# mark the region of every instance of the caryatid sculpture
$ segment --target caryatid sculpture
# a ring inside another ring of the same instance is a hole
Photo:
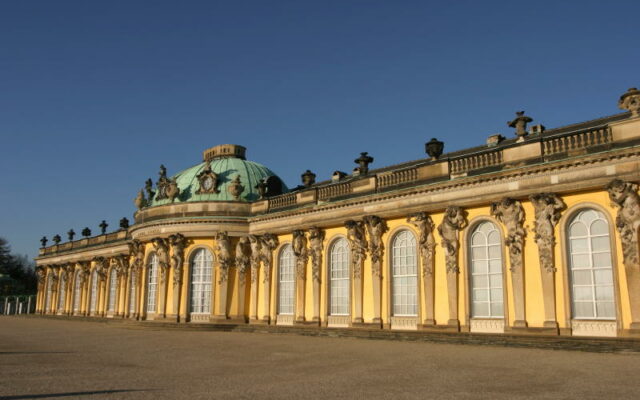
[[[180,285],[182,282],[184,259],[184,254],[185,248],[187,244],[187,240],[181,233],[177,233],[169,236],[169,242],[171,246],[172,253],[171,258],[171,267],[174,271],[173,280],[173,286]]]
[[[639,265],[638,248],[638,230],[640,226],[640,198],[637,193],[638,189],[637,184],[616,179],[611,182],[606,188],[609,194],[610,199],[619,209],[616,218],[616,226],[620,234],[623,251],[624,265]]]
[[[524,238],[526,234],[524,227],[524,210],[521,203],[516,199],[506,198],[501,201],[492,204],[491,209],[491,214],[497,218],[506,228],[506,236],[504,240],[505,245],[509,248],[511,277],[512,283],[514,303],[514,312],[515,316],[514,327],[526,327],[524,296],[524,283],[523,258]]]
[[[421,257],[423,271],[423,277],[431,276],[433,273],[433,258],[436,244],[433,233],[435,226],[430,216],[423,212],[419,212],[412,215],[407,218],[407,221],[417,228],[419,232],[419,236],[418,245]]]
[[[435,284],[433,269],[434,263],[434,256],[436,244],[433,232],[435,226],[430,216],[423,212],[419,212],[409,216],[406,220],[418,229],[419,235],[418,246],[420,253],[422,266],[423,286],[423,290],[422,297],[424,298],[426,308],[422,323],[426,326],[435,326],[434,286]]]
[[[270,319],[270,276],[273,259],[273,252],[278,245],[278,238],[274,234],[266,233],[260,237],[261,244],[260,249],[260,258],[263,264],[264,270],[264,277],[263,281],[265,290],[263,292],[263,321],[268,322]]]
[[[510,269],[513,273],[516,269],[521,269],[523,264],[522,255],[524,244],[524,238],[526,234],[524,227],[524,209],[519,201],[509,198],[504,198],[502,201],[491,204],[491,213],[499,221],[505,225],[506,229],[506,236],[504,240],[505,245],[509,248],[510,256]]]
[[[442,239],[441,244],[445,252],[447,271],[449,273],[458,273],[459,271],[457,260],[459,245],[458,232],[466,226],[465,212],[459,206],[449,206],[445,211],[442,223],[438,227],[438,232]]]
[[[246,281],[246,273],[248,268],[250,264],[251,255],[250,240],[247,236],[242,236],[238,241],[235,248],[235,265],[238,271],[240,284],[244,284]]]
[[[272,254],[278,245],[278,238],[274,234],[268,233],[260,237],[261,242],[260,251],[260,260],[262,261],[264,268],[264,282],[268,283],[269,281],[273,258]]]
[[[228,278],[228,273],[231,266],[231,246],[229,238],[227,232],[218,232],[215,237],[216,241],[216,245],[217,259],[219,263],[220,271],[219,283],[222,284],[226,282]]]
[[[638,253],[638,231],[640,228],[640,198],[638,194],[638,184],[615,179],[606,188],[609,194],[611,200],[619,209],[616,218],[616,227],[620,235],[621,240],[626,277],[631,307],[631,329],[640,329],[640,265]]]
[[[312,263],[312,273],[314,282],[320,282],[320,271],[322,263],[323,241],[324,243],[325,234],[324,230],[316,227],[309,228],[309,238],[310,252]]]
[[[168,272],[169,266],[169,243],[168,239],[162,238],[153,238],[151,241],[153,245],[156,255],[160,269],[160,273],[161,283],[165,283]]]
[[[258,276],[259,272],[261,256],[261,241],[259,236],[253,235],[248,235],[251,252],[250,256],[251,272],[251,282],[254,287],[258,280]]]
[[[296,258],[296,270],[298,279],[304,280],[306,277],[306,266],[308,258],[307,239],[304,230],[293,230],[292,250]]]
[[[465,211],[461,208],[457,206],[449,206],[445,211],[442,222],[438,227],[438,231],[442,239],[441,242],[445,255],[447,275],[447,285],[449,316],[448,325],[457,328],[459,327],[458,310],[458,291],[457,278],[459,271],[457,260],[459,248],[459,232],[467,225]]]
[[[366,240],[364,223],[360,221],[349,220],[345,222],[345,226],[347,229],[347,238],[350,244],[351,256],[351,262],[353,273],[355,279],[361,279],[362,267],[363,263],[366,258],[367,246],[367,240]]]
[[[386,221],[377,216],[371,215],[363,218],[365,224],[369,235],[369,250],[372,262],[372,267],[374,276],[381,277],[381,268],[384,249],[382,238],[383,234],[388,231],[388,227]]]
[[[556,271],[554,263],[553,253],[555,244],[555,228],[560,219],[562,210],[567,207],[560,197],[553,193],[541,193],[528,197],[534,206],[535,214],[534,227],[535,239],[539,252],[539,259],[541,267],[547,272],[552,273]]]
[[[313,291],[313,321],[320,321],[320,281],[321,283],[320,273],[322,262],[323,245],[325,236],[324,230],[316,227],[309,228],[309,241],[312,269]]]
[[[261,240],[259,236],[255,235],[249,235],[248,238],[251,251],[250,257],[251,273],[251,292],[250,315],[250,319],[254,320],[258,319],[258,301],[257,294],[261,256]]]
[[[543,326],[551,328],[557,329],[555,309],[555,289],[554,274],[556,270],[554,260],[555,236],[555,228],[559,221],[561,216],[561,212],[566,206],[560,197],[553,193],[540,193],[529,197],[535,211],[534,230],[536,243],[538,248],[545,318]]]

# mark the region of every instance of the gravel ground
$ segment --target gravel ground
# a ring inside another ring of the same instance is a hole
[[[277,334],[176,330],[101,323],[18,317],[0,317],[0,399],[211,399],[215,398],[340,399],[380,398],[407,399],[479,399],[575,398],[579,399],[640,398],[640,353],[608,354],[482,346],[386,341]]]

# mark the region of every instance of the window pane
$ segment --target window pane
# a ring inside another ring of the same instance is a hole
[[[473,246],[470,250],[471,265],[470,266],[470,278],[471,305],[472,317],[503,317],[502,261],[502,241],[500,233],[493,223],[487,221],[478,224],[473,231],[472,237],[483,236],[485,240],[477,240],[476,243],[487,243],[487,245],[479,246]]]
[[[611,265],[610,243],[608,222],[601,212],[594,210],[583,210],[574,216],[569,228],[569,249],[574,318],[615,318],[615,311],[613,291],[613,277]]]
[[[412,316],[417,316],[417,270],[416,241],[414,236],[410,231],[402,230],[394,238],[392,244],[391,266],[392,278],[392,293],[393,303],[392,305],[393,315]]]

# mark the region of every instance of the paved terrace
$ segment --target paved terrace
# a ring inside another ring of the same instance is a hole
[[[249,332],[223,332],[214,327],[169,329],[168,325],[149,323],[123,323],[15,316],[0,317],[0,399],[210,399],[214,398],[345,399],[371,398],[416,399],[434,398],[443,399],[499,398],[518,399],[538,398],[545,399],[570,398],[591,399],[614,398],[638,398],[640,394],[640,353],[635,345],[620,341],[576,341],[583,344],[582,350],[611,351],[602,353],[488,345],[467,345],[397,340],[369,340],[299,335],[289,333],[267,334],[268,330]]]

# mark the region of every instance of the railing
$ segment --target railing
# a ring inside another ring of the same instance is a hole
[[[456,159],[450,160],[450,173],[453,175],[457,175],[473,170],[499,165],[503,163],[503,159],[502,150],[495,150],[495,151],[480,153]]]
[[[349,182],[335,184],[319,188],[318,191],[318,200],[326,200],[332,198],[350,194],[352,191],[351,183]]]
[[[601,128],[592,129],[571,134],[564,134],[561,136],[547,138],[543,139],[543,154],[548,155],[585,149],[588,147],[606,144],[612,142],[612,135],[611,130],[607,127],[599,127]]]
[[[0,315],[25,314],[30,314],[35,312],[36,302],[36,295],[21,295],[19,296],[8,296],[0,297]]]
[[[377,187],[382,188],[390,186],[398,185],[412,182],[417,180],[418,174],[418,168],[411,168],[407,169],[382,173],[377,176]]]
[[[275,197],[269,200],[269,209],[278,209],[288,207],[296,204],[296,193],[291,193]]]

